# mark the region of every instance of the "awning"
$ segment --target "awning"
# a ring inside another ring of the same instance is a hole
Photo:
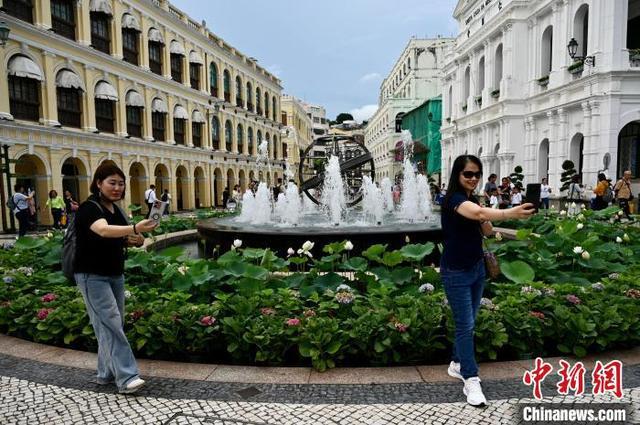
[[[170,53],[184,56],[185,55],[185,51],[183,45],[176,41],[176,40],[172,40],[170,46]]]
[[[133,90],[131,90],[127,93],[126,98],[126,104],[127,106],[138,107],[144,107],[145,103],[143,97],[137,92]]]
[[[197,110],[196,109],[193,113],[192,118],[192,122],[199,123],[203,123],[206,121],[201,112]]]
[[[197,52],[195,51],[191,51],[189,55],[189,62],[202,65],[204,62],[201,55]]]
[[[152,112],[163,113],[168,113],[168,109],[165,101],[159,98],[155,98],[152,103]]]
[[[64,69],[57,73],[56,79],[56,87],[66,88],[79,89],[84,91],[84,89],[82,81],[78,75],[70,70]]]
[[[40,81],[44,81],[44,77],[42,72],[39,66],[32,60],[25,56],[19,55],[13,57],[10,61],[8,65],[8,74],[18,77],[23,77],[33,79]]]
[[[140,25],[137,18],[133,15],[126,13],[122,15],[122,28],[133,29],[131,30],[141,31],[140,26]]]
[[[188,114],[185,108],[180,105],[176,105],[174,109],[173,118],[188,120],[189,118]]]
[[[118,95],[116,89],[109,83],[105,81],[101,81],[96,85],[95,92],[95,98],[100,99],[114,101],[118,101]]]
[[[157,29],[155,28],[151,28],[148,34],[148,38],[150,42],[157,42],[163,44],[164,44],[164,39],[161,32]]]
[[[90,0],[90,11],[93,12],[100,12],[104,13],[108,15],[113,15],[112,9],[111,2],[110,0]]]

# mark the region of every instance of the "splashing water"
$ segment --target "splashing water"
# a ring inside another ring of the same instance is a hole
[[[393,200],[392,186],[391,181],[388,177],[384,177],[380,185],[382,194],[384,210],[389,213],[394,211],[395,208]]]
[[[383,223],[384,207],[383,194],[381,190],[372,180],[369,176],[363,176],[363,199],[362,204],[365,222],[374,222],[379,225]]]
[[[325,175],[324,184],[321,197],[323,206],[329,213],[331,221],[335,225],[339,225],[342,221],[342,214],[346,207],[345,189],[342,178],[340,168],[339,158],[335,155],[330,157],[326,168]]]

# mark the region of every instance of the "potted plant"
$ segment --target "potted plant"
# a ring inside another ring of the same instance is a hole
[[[537,82],[540,86],[545,87],[548,85],[549,81],[549,74],[538,79]]]
[[[464,103],[462,106],[462,109],[465,113],[467,110],[467,103]]]
[[[477,95],[479,96],[475,96],[474,101],[475,99],[475,103],[479,106],[483,105],[482,104],[482,95]]]
[[[576,74],[580,74],[583,72],[584,66],[584,61],[580,60],[576,61],[571,65],[567,68],[568,72],[575,75]]]
[[[640,49],[629,49],[629,54],[631,62],[632,61],[640,61]]]
[[[490,95],[494,98],[499,98],[500,96],[500,89],[496,89],[496,90],[491,91]]]

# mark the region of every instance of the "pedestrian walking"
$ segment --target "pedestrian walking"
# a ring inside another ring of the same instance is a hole
[[[133,393],[146,383],[139,376],[137,364],[123,328],[125,313],[124,264],[127,242],[138,247],[145,240],[140,233],[152,231],[156,226],[156,222],[146,219],[136,224],[129,225],[126,216],[116,203],[125,197],[125,175],[116,165],[106,163],[97,168],[90,187],[91,195],[87,201],[81,204],[75,218],[76,242],[76,250],[74,266],[74,276],[85,303],[98,343],[97,384],[104,385],[115,383],[120,393]]]
[[[463,381],[464,385],[463,390],[469,404],[479,406],[486,404],[475,358],[474,336],[475,322],[483,292],[485,280],[485,268],[483,250],[483,237],[492,234],[492,221],[527,218],[534,212],[533,205],[529,203],[514,208],[499,210],[480,206],[478,200],[473,194],[482,178],[482,163],[476,156],[465,155],[457,157],[453,164],[449,185],[442,209],[441,220],[444,242],[444,248],[441,260],[441,276],[447,298],[452,311],[455,324],[455,340],[448,374]]]
[[[170,213],[170,207],[172,198],[168,190],[169,189],[164,189],[163,193],[161,197],[161,201],[168,203],[163,213],[163,215],[169,215]]]
[[[594,188],[595,199],[593,209],[596,210],[601,210],[607,207],[610,200],[605,201],[605,194],[610,191],[609,183],[605,174],[600,172],[598,175],[598,180],[595,190]]]
[[[65,202],[63,198],[59,196],[56,190],[51,190],[48,195],[48,199],[46,203],[45,207],[50,207],[53,220],[53,226],[56,230],[61,228],[61,221],[66,208]]]
[[[623,177],[615,184],[614,189],[615,197],[617,201],[619,206],[623,211],[627,219],[631,219],[630,214],[630,209],[629,202],[634,199],[631,189],[631,170],[627,170],[623,172]]]
[[[30,203],[34,196],[34,192],[30,191],[29,195],[25,195],[24,187],[20,185],[15,185],[14,188],[15,193],[12,196],[12,200],[14,207],[13,211],[19,223],[19,237],[25,236],[30,226]]]
[[[146,190],[144,195],[145,199],[145,203],[147,204],[148,210],[146,217],[148,219],[152,208],[154,203],[158,200],[156,196],[155,189],[155,185],[151,184],[149,188],[149,189]]]
[[[541,185],[540,199],[541,203],[541,208],[544,209],[549,209],[549,205],[550,195],[552,191],[552,190],[548,184],[548,182],[547,178],[542,178]]]

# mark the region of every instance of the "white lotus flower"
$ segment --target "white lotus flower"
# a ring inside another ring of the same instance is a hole
[[[405,238],[405,243],[410,243],[410,239],[408,235],[406,235]]]
[[[623,240],[626,242],[630,242],[630,238],[628,234],[625,233],[623,236]]]
[[[242,240],[238,239],[236,239],[235,241],[234,239],[233,246],[236,248],[240,248],[242,245]]]
[[[352,241],[346,241],[344,247],[345,250],[347,251],[351,251],[354,247],[354,245],[350,242]]]
[[[585,218],[583,214],[579,214],[577,217],[577,220],[580,221],[584,221]]]
[[[585,204],[581,204],[581,209],[584,209],[582,210],[586,209],[586,205]]]
[[[501,233],[500,232],[496,232],[495,237],[496,240],[498,241],[502,241],[503,237]]]
[[[131,292],[129,290],[125,290],[124,293],[125,298],[128,299],[131,297]]]
[[[577,205],[575,204],[577,203],[573,202],[571,204],[571,208],[574,209],[575,209]]]
[[[183,266],[178,267],[178,272],[182,275],[184,276],[189,269],[189,267],[187,266],[181,265]]]
[[[566,210],[562,210],[561,212],[560,210],[560,215],[563,216],[567,214],[567,211]]]
[[[54,235],[50,232],[48,232],[46,236],[48,238],[54,237],[52,236]]]
[[[295,254],[295,250],[293,248],[289,248],[287,252],[288,255],[290,256]]]
[[[589,260],[590,258],[590,253],[589,255],[588,251],[583,251],[581,255],[584,260]]]
[[[302,249],[305,251],[309,251],[313,248],[315,244],[313,242],[307,241],[303,244]]]
[[[622,210],[618,212],[617,215],[621,217],[624,213],[623,212]]]
[[[620,243],[619,244],[623,242],[622,238],[618,237],[616,237],[616,243]]]
[[[550,209],[555,210],[555,205],[551,205]]]
[[[575,246],[577,247],[574,247],[573,252],[576,254],[582,254],[584,250],[583,249],[583,248],[579,246]]]
[[[580,223],[577,225],[577,229],[580,230],[584,228],[584,224]]]

